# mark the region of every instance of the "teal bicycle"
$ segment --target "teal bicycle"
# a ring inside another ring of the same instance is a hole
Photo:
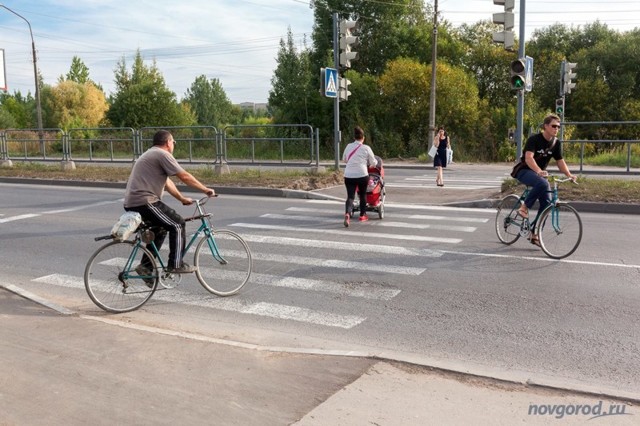
[[[114,240],[99,248],[90,258],[85,268],[84,277],[85,288],[91,300],[99,307],[108,312],[119,313],[132,311],[139,308],[147,302],[157,290],[173,288],[181,283],[182,275],[170,272],[168,265],[164,262],[154,241],[156,232],[167,232],[160,227],[156,227],[144,222],[137,229],[133,240]],[[182,258],[194,247],[194,262],[196,278],[207,291],[219,296],[230,296],[236,294],[249,280],[252,269],[252,256],[247,243],[237,234],[228,230],[214,230],[210,221],[211,213],[204,212],[204,205],[210,197],[205,197],[196,201],[196,214],[184,221],[200,221],[200,225],[186,246]],[[95,241],[113,239],[112,235],[95,237]]]
[[[497,236],[502,243],[509,245],[513,244],[521,237],[526,238],[531,242],[538,241],[539,245],[545,254],[554,259],[563,259],[573,254],[580,244],[583,232],[583,227],[581,219],[576,209],[566,203],[559,200],[558,193],[558,184],[572,180],[568,178],[560,178],[556,176],[549,176],[549,181],[553,184],[553,188],[549,191],[552,195],[551,203],[543,211],[538,213],[533,221],[522,217],[518,214],[518,210],[530,191],[530,187],[526,188],[520,197],[514,194],[507,196],[500,201],[497,207],[497,213],[495,223]]]

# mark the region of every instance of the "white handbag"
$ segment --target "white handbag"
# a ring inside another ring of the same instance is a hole
[[[428,153],[429,156],[433,158],[434,158],[437,153],[437,147],[436,149],[435,145],[432,145]]]

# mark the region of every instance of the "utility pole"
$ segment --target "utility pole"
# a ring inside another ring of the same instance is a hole
[[[517,108],[516,139],[516,148],[517,146],[516,158],[521,158],[523,146],[523,129],[524,101],[525,91],[523,87],[522,89],[517,91]],[[525,58],[525,0],[520,0],[519,31],[519,41],[518,58]]]
[[[435,124],[436,102],[436,72],[437,50],[437,36],[438,30],[437,28],[438,22],[437,18],[438,14],[438,0],[434,0],[433,36],[432,39],[432,67],[431,86],[430,95],[429,118],[429,139],[427,142],[427,151],[435,136]]]
[[[28,26],[32,43],[32,50],[34,71],[35,83],[36,115],[37,113],[37,124],[42,152],[44,153],[43,133],[42,114],[41,104],[37,63],[35,44],[31,27],[30,22],[24,17],[3,4],[0,3],[0,7],[1,7],[24,20]]]
[[[335,167],[336,171],[339,170],[340,154],[340,133],[339,96],[334,97],[334,135]],[[334,64],[335,68],[339,70],[339,47],[338,24],[338,13],[334,12],[332,15],[333,37],[333,42]]]

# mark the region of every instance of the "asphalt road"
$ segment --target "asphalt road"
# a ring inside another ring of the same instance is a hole
[[[119,320],[272,346],[356,351],[382,357],[464,369],[479,374],[514,371],[542,380],[572,382],[639,393],[640,373],[638,272],[640,257],[631,238],[637,227],[637,216],[584,214],[585,237],[578,251],[566,261],[551,261],[538,249],[522,241],[508,248],[496,241],[492,210],[449,208],[422,203],[402,203],[389,195],[385,218],[343,229],[341,221],[342,201],[229,196],[215,200],[214,225],[241,233],[248,240],[255,258],[253,281],[236,298],[220,299],[207,294],[190,276],[179,288],[158,294],[138,312],[117,316]],[[85,315],[103,315],[86,297],[81,279],[85,261],[99,245],[91,239],[106,232],[121,212],[122,190],[0,184],[4,199],[0,220],[2,266],[0,278],[48,299],[72,311]],[[174,206],[188,216],[190,209]]]

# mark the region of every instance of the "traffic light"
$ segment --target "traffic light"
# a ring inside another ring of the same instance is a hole
[[[510,73],[511,75],[510,80],[511,88],[515,90],[524,90],[526,83],[526,70],[525,59],[520,58],[512,62],[510,66]]]
[[[339,100],[342,101],[347,101],[351,93],[349,90],[349,86],[352,82],[346,78],[342,77],[340,78],[339,89]]]
[[[340,48],[341,50],[339,58],[340,65],[346,68],[351,68],[351,60],[356,60],[358,57],[358,53],[351,50],[351,47],[358,45],[358,37],[351,35],[355,30],[357,22],[356,21],[342,20],[339,25],[340,39]]]
[[[572,70],[577,67],[577,63],[572,63],[563,61],[561,67],[561,96],[571,93],[571,89],[575,88],[576,84],[572,82],[572,79],[576,77],[576,73]]]
[[[557,115],[562,116],[564,113],[564,98],[559,98],[555,100],[555,111]]]
[[[513,12],[515,0],[493,0],[493,4],[504,6],[504,12],[500,13],[494,13],[492,22],[495,24],[503,25],[503,31],[495,32],[493,34],[493,42],[499,43],[503,44],[506,50],[512,50],[515,40],[514,34],[512,30],[514,26],[514,14]]]

